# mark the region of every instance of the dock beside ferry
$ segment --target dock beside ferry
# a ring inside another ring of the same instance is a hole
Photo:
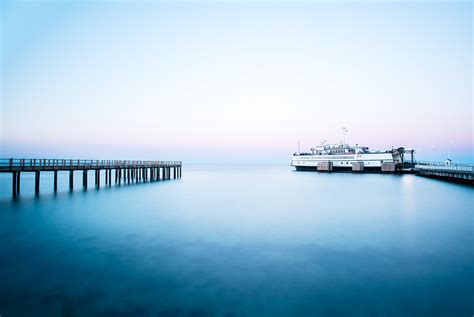
[[[427,177],[456,182],[464,183],[474,185],[474,164],[456,164],[450,163],[424,162],[420,162],[415,165],[414,171],[417,175]]]

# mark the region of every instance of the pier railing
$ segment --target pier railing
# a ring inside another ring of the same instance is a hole
[[[15,159],[11,158],[7,159],[0,159],[0,170],[8,171],[11,170],[24,170],[47,169],[105,169],[128,168],[141,168],[164,167],[174,167],[183,165],[181,161],[165,161],[121,160],[93,160],[71,159]]]
[[[422,170],[433,170],[448,171],[459,172],[474,173],[474,165],[472,164],[453,164],[453,163],[446,165],[445,163],[437,162],[419,162],[415,165],[415,169]]]

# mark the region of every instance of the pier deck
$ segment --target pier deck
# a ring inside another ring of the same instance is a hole
[[[40,172],[54,172],[54,191],[57,191],[57,186],[58,180],[57,176],[59,171],[65,171],[69,172],[69,189],[73,191],[74,182],[73,180],[75,171],[83,171],[83,186],[85,190],[88,185],[88,171],[95,171],[95,187],[99,188],[101,183],[100,178],[102,169],[105,171],[105,186],[111,186],[112,182],[112,174],[114,174],[115,184],[121,185],[121,182],[139,182],[154,181],[181,178],[182,165],[182,161],[150,161],[128,160],[92,160],[70,159],[0,159],[0,173],[12,173],[12,195],[15,196],[20,192],[20,176],[22,172],[35,172],[35,193],[39,193],[40,189]]]
[[[474,165],[466,164],[451,164],[447,165],[442,163],[426,162],[421,162],[415,165],[415,171],[417,175],[429,177],[442,179],[450,181],[465,183],[472,185],[474,185]]]

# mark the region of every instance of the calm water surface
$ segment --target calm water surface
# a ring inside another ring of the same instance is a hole
[[[331,174],[296,172],[286,165],[230,165],[212,166],[196,165],[183,168],[183,179],[84,191],[80,189],[82,174],[77,173],[74,193],[67,192],[67,173],[61,176],[59,194],[52,193],[52,178],[43,174],[39,198],[33,195],[33,175],[22,174],[22,193],[19,199],[10,199],[10,175],[0,175],[0,313],[2,317],[17,316],[378,316],[472,316],[474,300],[473,188],[414,176]]]

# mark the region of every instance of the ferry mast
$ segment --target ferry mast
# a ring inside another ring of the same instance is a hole
[[[348,132],[348,129],[345,127],[341,127],[343,140],[342,141],[342,145],[343,145],[347,144],[345,142],[346,132]]]

